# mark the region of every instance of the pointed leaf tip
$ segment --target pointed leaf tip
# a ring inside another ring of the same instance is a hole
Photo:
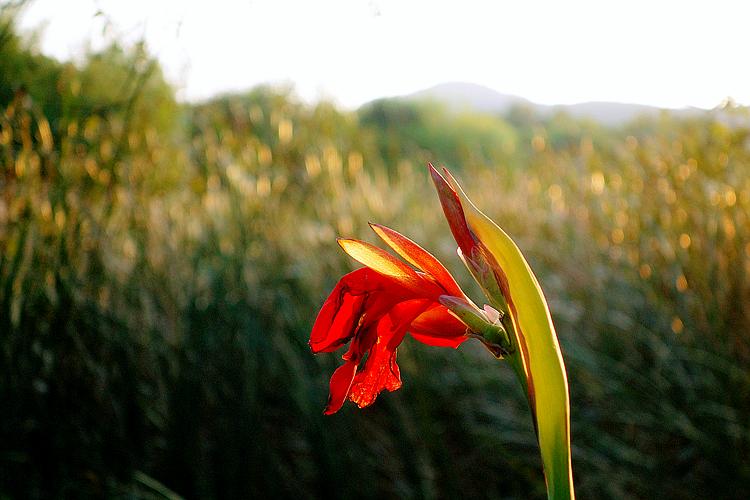
[[[429,170],[434,184],[435,184],[442,207],[454,238],[465,255],[472,255],[472,249],[476,243],[467,223],[461,202],[455,190],[449,183],[444,176],[439,173],[430,163]]]

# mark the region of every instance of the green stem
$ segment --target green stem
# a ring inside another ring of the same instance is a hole
[[[535,404],[532,400],[528,388],[527,376],[524,370],[521,354],[517,349],[506,358],[514,372],[524,392],[532,417],[536,436],[540,451],[547,490],[549,500],[574,500],[575,496],[572,478],[570,456],[569,452],[561,453],[557,450],[551,453],[545,453],[542,444],[539,440],[539,434]],[[567,436],[561,435],[555,439],[555,444],[559,445],[567,440]]]

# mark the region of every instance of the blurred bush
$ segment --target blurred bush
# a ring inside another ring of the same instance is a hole
[[[0,332],[0,495],[25,498],[100,496],[274,497],[537,498],[545,494],[529,412],[508,371],[472,342],[453,352],[406,342],[398,352],[405,386],[363,411],[348,407],[333,417],[322,417],[329,376],[339,361],[336,355],[313,357],[306,346],[309,329],[319,306],[340,275],[355,265],[337,250],[337,234],[373,240],[366,221],[389,224],[433,250],[479,298],[461,267],[423,165],[428,160],[452,165],[477,203],[512,234],[532,262],[551,303],[571,378],[574,475],[580,498],[742,498],[750,488],[750,214],[750,128],[746,109],[725,109],[681,121],[667,115],[614,129],[560,115],[545,119],[519,108],[504,117],[451,113],[435,105],[380,100],[353,114],[327,104],[303,105],[288,90],[267,88],[180,106],[145,47],[112,47],[75,65],[45,58],[13,30],[13,9],[5,10],[0,27]]]

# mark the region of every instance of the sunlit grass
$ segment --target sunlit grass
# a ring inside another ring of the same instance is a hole
[[[350,262],[337,251],[335,236],[371,239],[367,221],[384,223],[412,236],[455,270],[459,265],[424,166],[453,132],[442,125],[472,122],[470,115],[454,120],[440,110],[419,133],[408,137],[327,104],[304,106],[287,93],[264,89],[181,108],[172,126],[127,118],[127,112],[72,112],[49,121],[32,97],[18,94],[0,116],[0,264],[1,400],[7,403],[0,468],[19,473],[0,475],[0,487],[41,497],[67,487],[97,492],[128,488],[135,469],[190,497],[287,494],[355,495],[531,497],[544,495],[534,439],[522,397],[509,378],[498,380],[493,361],[472,346],[461,349],[460,362],[444,363],[442,351],[405,345],[399,354],[407,383],[400,393],[384,395],[376,408],[355,416],[345,412],[323,426],[321,413],[334,360],[310,357],[305,342],[318,305]],[[573,459],[581,498],[731,497],[750,482],[746,461],[750,443],[750,316],[750,153],[746,117],[729,112],[688,120],[661,118],[611,130],[557,116],[551,120],[477,117],[477,149],[451,150],[451,159],[478,205],[512,235],[535,268],[549,301],[570,371]],[[501,140],[503,144],[489,149],[484,137]]]

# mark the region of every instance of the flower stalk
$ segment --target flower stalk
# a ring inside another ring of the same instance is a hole
[[[537,279],[523,255],[511,238],[490,219],[475,207],[449,172],[443,168],[443,176],[430,165],[430,171],[440,197],[446,217],[463,255],[464,263],[482,288],[491,304],[501,312],[505,329],[509,334],[512,348],[506,357],[524,390],[530,407],[541,453],[549,499],[574,499],[574,492],[570,448],[570,415],[567,376],[557,337],[546,300]]]

